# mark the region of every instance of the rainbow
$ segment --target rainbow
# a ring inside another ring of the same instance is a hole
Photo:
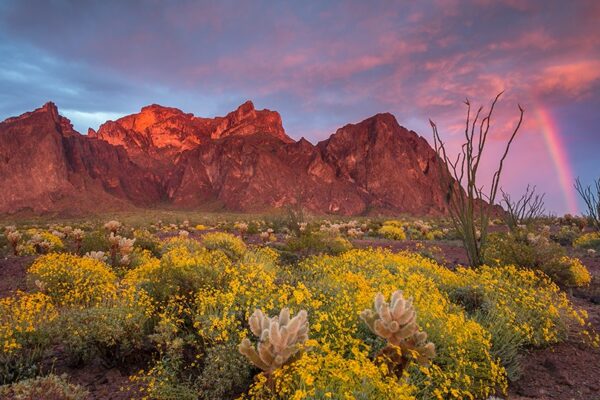
[[[578,213],[577,197],[574,188],[574,176],[566,149],[560,135],[558,126],[547,109],[539,105],[536,109],[536,114],[547,149],[554,165],[567,207],[568,212],[574,215]]]

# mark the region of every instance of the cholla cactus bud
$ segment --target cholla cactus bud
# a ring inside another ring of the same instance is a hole
[[[5,226],[4,231],[5,236],[9,236],[7,235],[11,232],[15,232],[17,230],[16,226],[12,225],[7,225],[9,226]]]
[[[90,251],[92,252],[87,252],[84,256],[84,257],[94,259],[102,262],[106,262],[107,260],[107,255],[102,251]]]
[[[248,231],[248,224],[244,222],[237,222],[234,224],[234,228],[238,230],[242,236]]]
[[[109,231],[113,233],[116,233],[121,226],[121,223],[115,220],[112,220],[105,223],[104,228]]]
[[[131,260],[130,255],[126,254],[128,255],[123,255],[120,260],[121,265],[126,266],[128,266],[131,262]]]
[[[29,241],[29,245],[30,244],[35,248],[36,252],[40,254],[44,254],[48,253],[51,247],[51,243],[43,239],[41,235],[37,234],[34,234]]]
[[[82,240],[84,236],[84,231],[78,228],[75,228],[70,234],[71,237],[75,240]]]
[[[109,244],[110,242],[111,247],[116,247],[118,248],[120,240],[122,239],[122,237],[118,235],[116,235],[112,232],[111,232],[108,238]]]
[[[18,250],[18,246],[20,241],[22,237],[21,233],[15,230],[7,230],[6,237],[13,249],[14,255],[18,255],[19,251]]]
[[[388,344],[399,348],[403,357],[409,352],[415,354],[418,362],[424,364],[428,363],[435,355],[435,347],[433,343],[427,341],[427,334],[419,329],[416,323],[416,313],[412,304],[412,299],[405,300],[400,289],[393,293],[389,304],[385,302],[383,294],[379,293],[375,296],[374,306],[374,310],[364,310],[360,316],[373,333],[387,340]]]
[[[265,231],[260,233],[260,237],[263,242],[267,242],[269,240],[270,234],[269,232]]]
[[[35,280],[34,285],[42,292],[44,292],[46,286],[44,282],[39,280]]]
[[[118,243],[119,251],[122,256],[126,256],[130,254],[133,250],[133,247],[136,239],[132,239],[124,238],[121,237]]]
[[[361,229],[353,228],[349,228],[347,232],[349,237],[354,238],[359,238],[363,236],[364,234],[364,233]]]
[[[275,370],[293,359],[302,349],[303,345],[308,339],[309,326],[306,311],[302,310],[294,317],[290,319],[290,313],[288,308],[283,308],[279,315],[270,318],[260,310],[256,309],[249,319],[250,328],[253,334],[259,338],[259,342],[256,349],[248,338],[244,338],[239,346],[240,353],[246,356],[254,365],[263,370],[266,374],[270,374]]]

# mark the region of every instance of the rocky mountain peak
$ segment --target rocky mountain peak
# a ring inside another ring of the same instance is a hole
[[[339,129],[329,138],[315,146],[303,138],[296,143],[286,135],[279,113],[266,109],[257,111],[252,102],[247,101],[224,117],[201,118],[174,108],[153,104],[142,108],[139,112],[102,124],[97,132],[90,128],[86,136],[75,133],[69,120],[60,115],[55,104],[49,102],[37,110],[0,122],[0,186],[12,189],[0,197],[0,213],[30,210],[36,212],[66,212],[77,210],[83,213],[97,210],[99,200],[108,208],[157,206],[161,204],[181,208],[202,208],[212,204],[233,211],[265,211],[302,201],[304,207],[313,212],[352,215],[367,213],[389,213],[436,214],[445,212],[445,202],[438,176],[438,158],[425,139],[399,125],[392,113],[382,113]]]

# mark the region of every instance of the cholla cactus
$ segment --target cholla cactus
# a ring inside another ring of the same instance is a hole
[[[81,249],[82,243],[84,236],[84,231],[78,228],[76,228],[69,233],[69,236],[73,238],[75,242],[76,246],[76,252],[79,253]]]
[[[119,240],[118,245],[120,254],[123,256],[129,255],[133,251],[133,247],[136,240],[134,237],[134,239],[130,239],[121,237]]]
[[[78,228],[76,228],[70,232],[70,236],[75,240],[82,240],[84,236],[84,231]]]
[[[249,227],[247,223],[243,222],[237,222],[234,224],[234,228],[238,230],[242,238],[244,238],[245,235],[248,230]]]
[[[186,230],[180,230],[178,235],[180,238],[187,239],[189,236],[189,232]]]
[[[112,220],[105,223],[104,228],[113,234],[116,233],[121,226],[121,224],[120,222],[115,220]]]
[[[270,235],[269,233],[265,231],[266,232],[261,232],[260,235],[261,240],[265,243],[269,240]]]
[[[6,237],[8,241],[13,249],[13,251],[14,255],[18,255],[18,246],[20,241],[22,237],[21,233],[19,231],[11,229],[7,229],[9,228],[8,226],[5,232],[6,232]],[[12,228],[12,226],[9,227]]]
[[[361,229],[353,228],[349,228],[347,232],[349,237],[354,238],[361,238],[364,234],[364,233]]]
[[[84,257],[94,259],[102,262],[106,262],[107,261],[107,257],[104,251],[92,251],[91,252],[87,252],[84,256]]]
[[[240,353],[244,355],[256,366],[261,369],[268,375],[278,368],[290,361],[302,350],[302,346],[308,339],[308,332],[309,328],[307,316],[307,312],[303,309],[294,317],[290,319],[290,313],[288,308],[283,308],[279,315],[270,318],[260,310],[256,309],[249,319],[250,328],[254,335],[260,338],[256,350],[248,338],[244,338],[239,346]]]
[[[274,230],[270,228],[260,233],[260,237],[263,242],[263,243],[270,242],[268,241],[273,242],[277,240],[276,236],[274,234]]]
[[[57,230],[54,230],[50,233],[55,236],[61,239],[64,239],[66,235],[62,232]]]
[[[34,234],[29,241],[29,245],[30,244],[35,248],[36,252],[40,254],[44,254],[48,253],[51,247],[51,243],[43,239],[41,235],[37,234]]]
[[[385,302],[383,294],[379,293],[375,296],[374,310],[369,309],[362,312],[360,316],[373,333],[387,340],[388,345],[382,351],[381,355],[387,356],[388,360],[395,364],[396,373],[400,375],[410,360],[414,356],[419,364],[427,364],[435,355],[435,345],[427,340],[427,333],[420,330],[416,323],[416,313],[412,304],[412,299],[403,299],[402,291],[398,290],[393,293],[389,304]]]

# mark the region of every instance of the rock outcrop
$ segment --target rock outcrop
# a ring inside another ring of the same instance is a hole
[[[445,212],[444,194],[439,181],[439,160],[425,139],[399,125],[391,114],[379,114],[357,124],[346,125],[326,140],[314,145],[304,139],[295,142],[286,134],[279,113],[268,110],[256,110],[250,101],[223,117],[201,118],[174,108],[152,105],[145,107],[139,112],[101,125],[97,132],[90,129],[86,136],[74,130],[69,120],[61,116],[53,103],[0,123],[0,186],[0,213],[26,212],[83,214],[94,211],[165,206],[186,209],[223,209],[235,211],[268,211],[299,203],[311,212],[350,215],[377,213],[441,214]]]

